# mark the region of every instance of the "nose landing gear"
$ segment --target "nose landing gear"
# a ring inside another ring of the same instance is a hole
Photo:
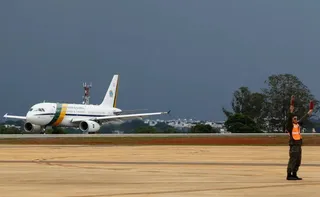
[[[43,127],[40,132],[40,134],[46,134],[46,133],[45,130],[46,132],[46,127]]]

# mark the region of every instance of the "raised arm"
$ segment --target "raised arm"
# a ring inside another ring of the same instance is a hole
[[[294,96],[291,96],[290,106],[288,116],[287,122],[288,121],[291,123],[293,115],[294,109]]]
[[[312,101],[310,101],[309,107],[308,116],[311,116],[314,108],[314,102]]]
[[[289,111],[287,115],[286,127],[286,131],[290,133],[291,133],[292,121],[294,109],[294,96],[291,96],[290,106]]]
[[[294,109],[294,97],[292,94],[290,102],[290,110],[289,110],[291,114],[293,113]]]
[[[302,125],[303,124],[303,120],[305,120],[305,118],[310,117],[312,115],[313,111],[314,105],[313,101],[310,101],[309,108],[309,109],[308,113],[303,116],[299,121],[299,124]]]

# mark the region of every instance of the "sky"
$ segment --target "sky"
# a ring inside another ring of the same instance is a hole
[[[282,0],[270,0],[266,1],[246,0],[112,0],[105,1],[101,0],[57,0],[53,1],[43,0],[1,0],[0,5],[0,78],[1,85],[0,104],[0,114],[25,115],[31,106],[39,101],[81,103],[83,93],[82,82],[92,82],[90,103],[100,105],[114,73],[120,75],[119,90],[117,105],[123,110],[144,109],[150,111],[166,111],[170,109],[173,118],[190,118],[220,121],[226,118],[222,112],[221,107],[231,108],[232,93],[241,86],[248,86],[253,92],[265,87],[264,82],[270,75],[288,73],[296,75],[312,92],[316,97],[320,97],[319,79],[320,25],[320,1]]]

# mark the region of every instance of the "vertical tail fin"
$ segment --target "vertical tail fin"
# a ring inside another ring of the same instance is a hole
[[[110,107],[112,108],[113,106],[115,109],[117,100],[118,93],[119,75],[114,75],[108,89],[106,93],[103,102],[99,105],[103,106]]]

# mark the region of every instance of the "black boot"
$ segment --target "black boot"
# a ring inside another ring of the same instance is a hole
[[[294,177],[293,177],[291,173],[287,173],[287,178],[285,179],[290,180],[298,180]]]
[[[295,173],[294,171],[293,176],[296,180],[302,180],[302,178],[298,177],[296,171]]]

